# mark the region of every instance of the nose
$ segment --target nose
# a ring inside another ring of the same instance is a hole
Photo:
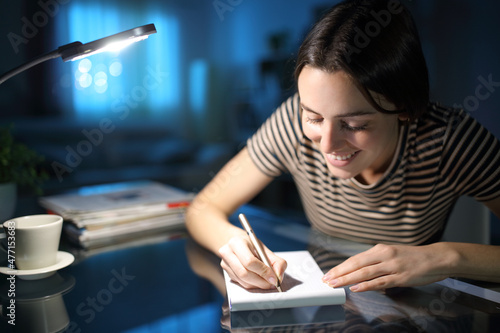
[[[338,151],[342,149],[346,144],[346,140],[345,135],[342,131],[337,125],[333,123],[323,124],[327,126],[322,126],[322,130],[320,142],[320,147],[322,151],[326,153],[330,153]]]

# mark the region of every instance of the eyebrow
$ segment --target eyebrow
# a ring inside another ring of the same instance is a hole
[[[360,111],[355,111],[339,115],[335,116],[335,118],[347,118],[361,116],[369,115],[373,115],[377,113],[376,111],[362,110],[358,110]],[[306,111],[314,113],[318,115],[322,115],[321,114],[313,110],[305,105],[301,103],[300,102],[301,107]]]

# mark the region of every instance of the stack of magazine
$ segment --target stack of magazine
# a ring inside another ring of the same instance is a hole
[[[61,215],[65,221],[63,229],[69,240],[86,249],[91,249],[128,242],[136,242],[147,237],[178,236],[185,233],[185,211],[194,195],[168,185],[151,181],[137,181],[84,187],[72,193],[43,197],[39,199],[42,207],[55,214]]]

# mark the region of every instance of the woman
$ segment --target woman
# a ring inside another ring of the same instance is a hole
[[[194,239],[222,258],[221,265],[233,279],[245,287],[273,288],[276,282],[272,271],[256,258],[244,231],[230,224],[228,218],[239,206],[249,201],[277,176],[284,172],[290,173],[296,183],[309,221],[316,228],[330,235],[375,244],[371,249],[352,257],[332,269],[324,276],[323,281],[333,287],[351,285],[351,291],[364,291],[427,284],[452,276],[500,282],[500,252],[500,247],[474,244],[439,242],[447,219],[459,195],[469,195],[484,203],[491,211],[500,217],[500,145],[497,139],[462,111],[449,109],[430,103],[427,70],[416,28],[409,12],[397,1],[352,1],[343,2],[333,8],[315,25],[300,47],[296,67],[298,93],[282,104],[240,151],[196,197],[187,214],[187,227]],[[274,270],[283,275],[287,263],[266,249]]]

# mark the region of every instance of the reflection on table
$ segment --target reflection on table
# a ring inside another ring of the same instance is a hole
[[[62,296],[71,291],[75,284],[75,279],[71,275],[55,273],[49,277],[37,280],[25,280],[9,277],[1,280],[0,287],[1,308],[0,315],[18,332],[43,332],[52,333],[64,331],[69,325],[70,321],[66,306]],[[15,304],[10,300],[15,299]]]

